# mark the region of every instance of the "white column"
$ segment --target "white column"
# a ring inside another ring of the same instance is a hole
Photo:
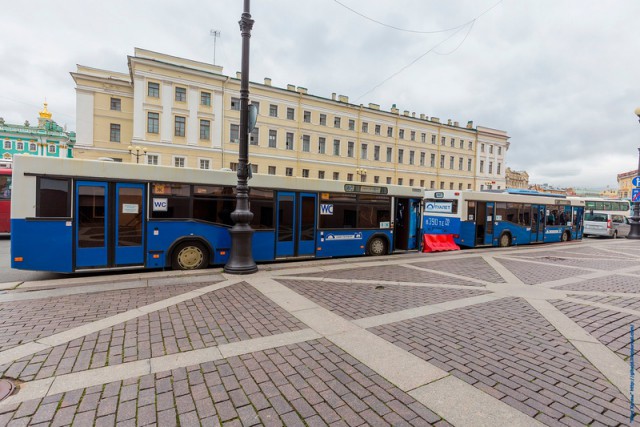
[[[186,125],[187,141],[187,145],[197,145],[199,140],[199,123],[198,116],[199,94],[199,88],[191,86],[188,88],[187,100],[189,112]]]
[[[76,93],[77,102],[76,100],[76,145],[81,146],[94,146],[94,92],[85,91],[77,88]]]
[[[145,138],[146,123],[147,119],[144,109],[145,91],[145,81],[143,77],[139,76],[134,76],[133,114],[133,140],[144,140]]]
[[[212,124],[212,147],[217,148],[221,148],[224,134],[223,123],[224,125],[224,110],[223,93],[218,91],[214,91],[213,96],[214,118]]]
[[[174,96],[173,89],[173,83],[169,81],[163,81],[162,84],[161,95],[163,112],[162,113],[160,127],[160,138],[162,142],[171,143],[173,139],[174,120],[173,119],[172,108]]]

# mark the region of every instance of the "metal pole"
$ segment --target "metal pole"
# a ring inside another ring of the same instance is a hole
[[[238,166],[237,173],[236,209],[230,214],[234,224],[230,231],[231,237],[231,247],[229,259],[223,270],[227,273],[236,274],[250,274],[258,270],[252,255],[252,236],[254,231],[249,224],[254,214],[249,210],[248,193],[248,112],[249,90],[249,43],[254,20],[251,19],[250,10],[250,0],[244,0],[244,11],[239,22],[242,39],[241,77],[240,100],[240,132]]]

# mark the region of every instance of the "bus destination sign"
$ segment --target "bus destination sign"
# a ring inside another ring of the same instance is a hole
[[[388,194],[388,189],[385,187],[380,187],[360,185],[348,184],[344,184],[344,192],[356,193],[379,194]]]

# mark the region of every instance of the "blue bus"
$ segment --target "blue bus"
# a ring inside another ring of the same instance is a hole
[[[450,191],[425,191],[422,231],[425,234],[451,234],[458,245],[467,247],[504,246],[554,242],[582,239],[585,200],[558,195],[529,192],[504,192]]]
[[[14,201],[11,212],[11,259],[13,268],[67,273],[117,269],[196,269],[227,263],[230,250],[231,213],[235,208],[236,174],[232,172],[84,160],[15,156],[13,175]],[[403,186],[379,185],[255,174],[250,182],[250,208],[254,215],[251,224],[255,231],[252,242],[254,259],[258,262],[286,259],[315,258],[389,254],[396,250],[418,250],[419,246],[422,189]]]

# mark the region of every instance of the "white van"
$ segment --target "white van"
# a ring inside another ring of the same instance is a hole
[[[584,227],[583,236],[604,236],[614,238],[627,236],[630,230],[630,224],[628,218],[623,215],[606,213],[585,212],[584,221]]]

